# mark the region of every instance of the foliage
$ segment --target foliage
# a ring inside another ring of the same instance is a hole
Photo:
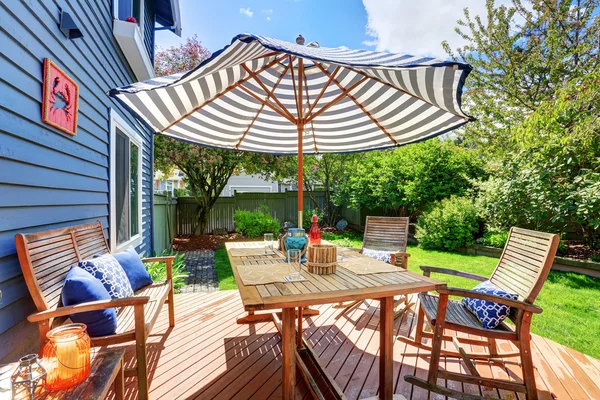
[[[591,261],[596,262],[600,262],[600,254],[599,253],[592,255],[591,260]]]
[[[174,196],[177,197],[186,197],[190,195],[190,193],[188,189],[186,188],[174,188]]]
[[[497,248],[504,248],[505,245],[508,239],[508,231],[486,231],[480,240],[481,244]]]
[[[186,276],[188,276],[185,272],[185,268],[184,253],[177,253],[172,250],[164,250],[160,256],[176,256],[172,264],[174,289],[177,294],[180,288],[184,285]],[[166,264],[163,262],[153,262],[151,263],[146,263],[145,266],[153,281],[158,282],[167,280]]]
[[[419,242],[419,245],[425,249],[433,249],[453,251],[461,247],[466,247],[474,243],[474,237],[479,230],[479,224],[476,207],[469,198],[463,197],[452,196],[433,205],[431,209],[421,215],[418,221],[416,229],[416,237]]]
[[[280,222],[269,214],[269,208],[265,205],[261,205],[256,211],[236,210],[234,214],[234,220],[236,232],[240,233],[247,237],[252,238],[258,237],[266,233],[274,233],[275,237],[278,234],[281,227]]]
[[[211,55],[209,51],[204,47],[198,39],[197,35],[194,35],[178,46],[173,46],[167,49],[156,47],[154,62],[156,75],[161,76],[170,75],[191,70]]]
[[[303,211],[303,225],[304,229],[308,232],[312,225],[312,216],[317,214],[319,228],[320,227],[326,226],[325,217],[325,211],[321,210],[317,208],[310,208]]]
[[[513,138],[513,150],[504,156],[504,160],[491,168],[491,178],[479,184],[478,204],[482,212],[481,216],[496,229],[507,229],[512,225],[541,230],[561,232],[573,226],[579,229],[591,248],[600,248],[600,118],[600,68],[583,78],[572,82],[558,91],[554,100],[542,103],[515,131]]]
[[[513,0],[511,5],[498,4],[493,0],[487,0],[487,13],[485,17],[471,16],[467,8],[455,31],[467,42],[464,46],[454,50],[450,49],[447,43],[443,43],[446,50],[454,59],[472,65],[474,70],[467,81],[467,89],[463,100],[470,113],[478,120],[466,126],[465,135],[467,142],[500,155],[513,143],[507,140],[514,134],[514,128],[535,111],[542,102],[551,100],[564,83],[584,77],[597,67],[599,62],[600,25],[599,0],[559,0],[550,2],[546,0]]]
[[[214,263],[216,276],[219,290],[232,290],[237,289],[237,285],[234,277],[226,250],[224,246],[221,246],[215,250],[214,259]]]
[[[600,343],[595,335],[589,333],[600,331],[600,279],[574,273],[555,271],[551,270],[549,275],[536,301],[536,305],[540,306],[545,312],[534,315],[531,328],[532,332],[567,346],[596,358],[600,358]],[[490,276],[498,261],[496,258],[423,249],[409,244],[407,251],[411,256],[408,263],[408,270],[421,275],[420,265],[437,266],[467,272],[486,277]],[[447,283],[449,287],[472,289],[478,283],[466,278],[433,273],[431,277]],[[327,240],[334,241],[348,238],[349,233],[338,234],[329,232]],[[361,248],[361,235],[351,233],[357,243],[352,247]]]
[[[346,181],[342,183],[335,199],[338,204],[345,204],[356,209],[363,207],[370,209],[381,208],[395,211],[393,214],[414,215],[424,210],[431,203],[453,195],[464,195],[471,188],[473,179],[484,175],[483,163],[474,152],[461,147],[448,140],[433,139],[425,142],[413,144],[388,151],[376,151],[364,154],[347,168],[351,172]]]

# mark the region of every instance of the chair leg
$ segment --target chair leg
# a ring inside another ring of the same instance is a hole
[[[43,356],[43,349],[47,340],[47,333],[49,330],[49,320],[46,320],[38,322],[39,332],[39,337],[40,343],[39,350],[38,354],[40,358]]]
[[[523,383],[525,384],[526,390],[527,400],[538,400],[533,362],[532,360],[530,331],[529,331],[532,314],[528,312],[525,312],[522,319],[519,330],[519,345],[523,376]]]
[[[419,344],[421,344],[423,336],[424,322],[425,317],[424,312],[421,305],[419,305],[419,309],[418,314],[416,327],[415,338],[415,342]]]
[[[171,282],[171,287],[169,291],[168,298],[168,306],[169,322],[169,326],[174,328],[175,324],[175,318],[174,299],[174,295],[172,283]]]
[[[446,313],[446,311],[448,304],[448,294],[440,293],[438,306],[433,333],[434,334],[432,346],[428,379],[428,383],[431,385],[437,385],[437,380],[439,369],[440,354],[443,341],[443,337]]]
[[[362,303],[362,300],[357,300],[359,301],[355,301],[347,305],[343,310],[338,313],[335,317],[336,320],[340,318]]]
[[[147,400],[149,397],[148,370],[147,369],[147,353],[146,336],[144,314],[144,305],[136,305],[134,310],[135,314],[136,353],[137,363],[138,394],[138,400]]]

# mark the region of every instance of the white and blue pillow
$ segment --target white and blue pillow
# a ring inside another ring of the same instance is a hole
[[[391,264],[391,255],[396,252],[381,250],[376,250],[365,248],[363,248],[362,254],[365,256],[385,262],[389,264]]]
[[[494,329],[509,315],[511,308],[509,306],[491,301],[471,298],[463,298],[462,303],[467,309],[475,315],[482,324],[483,328],[488,329]],[[494,295],[512,300],[517,300],[519,295],[510,293],[496,287],[488,280],[477,285],[473,290],[476,292]]]
[[[79,263],[79,267],[83,268],[102,283],[108,292],[111,298],[115,299],[129,297],[133,296],[134,294],[131,284],[123,268],[112,254],[107,254],[102,256],[88,260],[80,261]]]

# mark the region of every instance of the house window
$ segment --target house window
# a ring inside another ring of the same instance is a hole
[[[110,176],[111,192],[111,246],[113,250],[119,250],[130,245],[136,246],[140,244],[142,239],[142,223],[142,187],[141,182],[142,160],[142,141],[140,136],[134,129],[111,109],[111,172]]]
[[[169,192],[173,193],[173,182],[171,181],[167,181],[166,184],[166,190]]]
[[[127,18],[131,16],[136,18],[140,26],[143,26],[142,22],[143,14],[143,0],[114,0],[114,18],[124,21]]]

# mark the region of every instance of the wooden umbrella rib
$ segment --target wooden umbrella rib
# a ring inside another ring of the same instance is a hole
[[[326,90],[331,83],[333,79],[337,74],[341,67],[337,66],[335,70],[333,72],[331,76],[324,86],[319,94],[315,100],[314,104],[313,105],[309,110],[307,114],[308,117],[311,116],[317,104],[321,98],[324,94]]]
[[[291,122],[291,123],[296,124],[296,121],[288,116],[285,112],[281,110],[276,106],[271,103],[267,100],[262,99],[259,95],[255,93],[251,90],[247,88],[242,85],[239,85],[238,87],[254,98],[261,103],[267,106],[277,113]]]
[[[291,71],[292,82],[293,86],[294,96],[296,104],[298,118],[300,118],[300,108],[298,104],[298,100],[296,87],[294,71],[293,65],[293,61],[290,55],[289,60],[289,65],[291,65],[292,66]]]
[[[248,76],[225,89],[224,91],[196,107],[176,120],[160,131],[161,134],[166,131],[175,125],[183,120],[201,109],[205,106],[216,100],[232,90],[239,86],[243,83],[251,79],[251,76]],[[285,54],[284,56],[277,58],[266,65],[256,73],[260,73],[285,59],[289,55]]]
[[[386,86],[394,89],[402,93],[424,102],[435,107],[439,108],[440,107],[422,98],[408,92],[396,86],[386,82],[378,78],[369,75],[361,71],[355,69],[351,67],[345,67],[350,70],[362,76],[373,80]],[[453,114],[458,117],[469,121],[469,118],[464,116]]]
[[[312,121],[332,106],[340,101],[347,96],[349,92],[353,90],[367,80],[369,78],[365,77],[359,81],[348,88],[342,90],[342,93],[335,98],[320,109],[315,113],[311,115],[307,118],[305,122],[308,123]]]
[[[294,119],[294,117],[280,101],[277,97],[273,95],[272,91],[269,90],[266,86],[255,73],[250,70],[245,64],[242,64],[242,66],[252,77],[260,86],[267,94],[267,99],[272,98],[282,110],[283,111],[292,119]]]
[[[243,141],[262,111],[264,110],[265,104],[262,104],[260,108],[248,127],[240,139],[235,148],[238,149],[242,142]],[[274,93],[280,83],[287,72],[289,68],[289,67],[290,66],[286,67],[281,75],[273,87],[270,93]]]
[[[373,116],[370,112],[365,109],[363,105],[359,103],[357,99],[349,93],[346,94],[372,121],[381,131],[385,133],[392,142],[397,146],[397,142],[392,136]],[[325,75],[330,76],[330,75],[320,64],[315,62],[315,64]],[[334,77],[333,82],[340,88],[343,92],[345,89]]]
[[[311,108],[310,104],[310,100],[308,86],[307,77],[305,73],[304,76],[304,83],[307,100],[307,104],[309,109]],[[315,133],[314,129],[314,125],[311,121],[311,128],[313,136],[313,141],[316,154],[318,151]]]

